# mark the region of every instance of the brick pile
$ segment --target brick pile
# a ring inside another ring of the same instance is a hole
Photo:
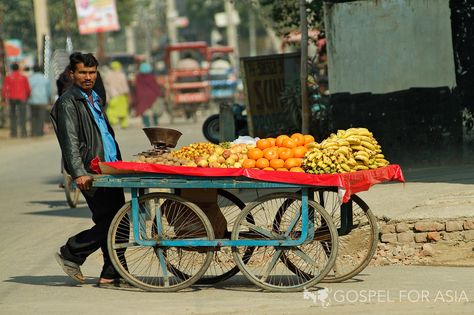
[[[417,220],[398,222],[391,221],[380,223],[379,245],[372,261],[372,265],[411,264],[423,264],[429,262],[430,258],[437,254],[432,245],[435,243],[441,243],[454,244],[462,242],[474,242],[474,218],[457,218],[459,219],[433,220]]]

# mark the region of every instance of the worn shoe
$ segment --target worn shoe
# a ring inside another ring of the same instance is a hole
[[[102,279],[101,278],[97,284],[97,287],[102,288],[135,288],[132,286],[122,278],[116,278],[109,282],[101,282]]]
[[[79,282],[80,283],[85,283],[85,280],[83,275],[80,269],[80,265],[76,263],[64,259],[62,255],[58,253],[55,253],[55,258],[58,263],[66,274],[73,279]]]

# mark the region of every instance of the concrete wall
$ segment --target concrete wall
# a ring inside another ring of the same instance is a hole
[[[325,5],[325,22],[328,41],[329,77],[329,88],[332,93],[346,92],[353,93],[369,92],[374,93],[384,93],[418,87],[439,87],[443,86],[454,87],[456,83],[452,41],[449,0],[369,0]]]

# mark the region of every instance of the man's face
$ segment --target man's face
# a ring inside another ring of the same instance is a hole
[[[76,65],[76,67],[75,71],[71,71],[71,75],[74,83],[86,92],[87,92],[91,91],[95,83],[97,76],[97,67],[93,66],[94,67],[88,67],[83,64],[84,63],[80,63]]]

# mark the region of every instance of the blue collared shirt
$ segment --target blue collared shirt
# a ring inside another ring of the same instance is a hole
[[[114,138],[109,131],[104,115],[99,104],[99,97],[96,92],[92,90],[93,104],[91,104],[90,100],[85,92],[81,91],[81,94],[85,97],[90,108],[96,123],[99,128],[101,135],[103,144],[104,154],[104,158],[106,162],[110,162],[117,161],[117,149]]]

